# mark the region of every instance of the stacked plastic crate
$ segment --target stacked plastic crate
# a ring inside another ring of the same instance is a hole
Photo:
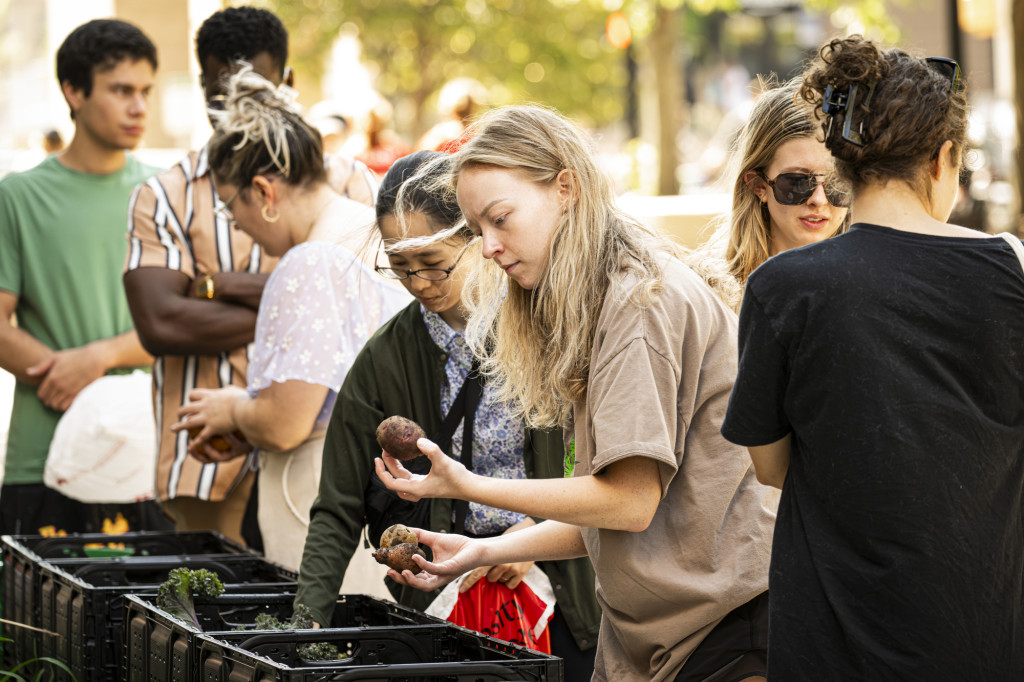
[[[525,680],[533,682],[557,682],[563,678],[561,660],[453,625],[404,606],[364,595],[339,595],[330,627],[316,630],[256,630],[256,618],[262,613],[283,621],[291,617],[297,576],[213,532],[171,533],[138,532],[121,535],[77,535],[55,538],[32,536],[2,536],[3,565],[2,586],[3,618],[28,627],[4,626],[3,633],[14,641],[4,646],[4,668],[45,655],[66,664],[76,682],[157,681],[288,682],[355,679],[472,681]],[[227,592],[214,600],[195,600],[198,628],[159,609],[154,602],[157,589],[175,567],[205,568],[219,574]],[[340,652],[335,660],[310,660],[302,645],[332,643]],[[56,680],[73,679],[62,670],[54,669]]]
[[[2,598],[4,618],[12,623],[4,626],[4,634],[14,641],[3,649],[6,668],[40,657],[54,658],[67,666],[77,682],[108,682],[122,678],[124,597],[129,594],[154,592],[174,567],[205,568],[219,573],[227,591],[277,593],[294,591],[296,575],[213,532],[170,533],[137,532],[118,535],[84,534],[47,538],[36,536],[4,536],[0,538],[3,554]],[[56,671],[57,679],[67,677],[61,669]]]

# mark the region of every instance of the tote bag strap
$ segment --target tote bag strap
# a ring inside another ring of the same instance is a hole
[[[1016,254],[1021,264],[1022,270],[1024,270],[1024,245],[1018,237],[1005,232],[998,235],[1002,238],[1009,244]]]

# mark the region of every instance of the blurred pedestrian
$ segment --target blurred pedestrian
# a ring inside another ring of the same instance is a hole
[[[297,106],[277,86],[246,67],[230,78],[223,112],[216,115],[216,130],[208,145],[209,164],[218,195],[228,197],[221,210],[227,221],[252,237],[268,255],[281,259],[266,284],[259,308],[252,358],[248,368],[248,388],[192,389],[171,431],[190,434],[189,453],[201,462],[214,464],[240,457],[241,452],[218,450],[214,437],[237,433],[259,450],[258,515],[266,558],[293,570],[298,569],[309,520],[309,510],[318,490],[325,429],[339,389],[357,353],[378,327],[408,303],[409,297],[401,288],[379,278],[355,252],[365,246],[374,211],[366,206],[336,194],[328,183],[319,133],[300,116]]]
[[[783,490],[772,555],[769,680],[1024,680],[1024,495],[1024,249],[1015,237],[1006,241],[946,222],[956,197],[968,123],[966,94],[959,66],[947,58],[918,58],[855,36],[828,43],[805,75],[802,92],[823,118],[826,145],[835,158],[836,172],[851,188],[854,223],[846,234],[773,257],[749,277],[740,318],[740,369],[722,430],[728,440],[748,446],[760,480]]]
[[[76,129],[69,145],[31,170],[6,176],[0,183],[0,341],[0,365],[17,378],[0,503],[0,533],[36,533],[48,525],[56,532],[101,531],[103,518],[97,518],[96,507],[72,500],[43,485],[44,466],[57,421],[83,388],[110,371],[148,365],[151,361],[134,331],[118,273],[125,254],[124,233],[128,200],[134,185],[159,170],[145,165],[126,152],[137,147],[144,133],[157,64],[156,46],[137,27],[118,20],[95,20],[79,26],[66,37],[57,52],[57,78]],[[132,530],[145,528],[150,504],[124,508]]]
[[[696,257],[617,210],[608,183],[589,142],[577,128],[556,113],[537,107],[507,107],[486,113],[466,145],[453,158],[452,177],[467,225],[481,240],[483,257],[491,260],[467,284],[467,334],[499,399],[516,406],[528,427],[563,427],[569,446],[563,479],[499,481],[472,473],[425,438],[418,443],[431,464],[428,475],[414,475],[386,452],[375,468],[382,481],[405,499],[455,497],[550,520],[515,533],[485,540],[418,530],[419,540],[432,548],[435,562],[417,561],[423,573],[389,571],[394,580],[430,590],[479,565],[589,556],[597,575],[597,595],[603,611],[595,668],[595,680],[763,680],[767,634],[767,571],[776,496],[755,480],[752,465],[742,449],[729,444],[717,432],[736,371],[735,282],[706,259]]]
[[[54,154],[60,151],[64,148],[64,141],[59,131],[55,128],[48,128],[43,135],[43,146],[44,152],[48,155]]]
[[[417,150],[431,150],[452,153],[458,151],[465,142],[468,127],[487,98],[486,89],[478,81],[468,78],[457,78],[447,83],[441,90],[438,96],[438,111],[443,119],[433,126],[421,137],[416,146]]]
[[[411,149],[392,128],[393,114],[393,107],[387,99],[374,92],[369,105],[360,117],[360,131],[351,137],[346,149],[378,176],[382,177],[396,160],[410,153]]]

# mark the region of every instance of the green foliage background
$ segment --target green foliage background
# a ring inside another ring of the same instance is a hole
[[[376,86],[384,96],[409,96],[419,113],[445,82],[456,77],[474,77],[490,90],[495,104],[530,101],[548,104],[571,115],[584,115],[590,123],[600,124],[622,118],[626,77],[623,52],[612,47],[603,36],[609,10],[595,0],[264,0],[259,3],[278,13],[290,31],[293,66],[309,77],[318,78],[323,72],[323,60],[337,35],[344,32],[357,34],[362,46],[364,63],[378,70]]]

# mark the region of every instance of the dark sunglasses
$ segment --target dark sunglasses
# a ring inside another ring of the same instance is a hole
[[[926,65],[938,72],[945,78],[950,81],[950,93],[956,93],[960,91],[963,86],[961,69],[957,61],[950,58],[936,57],[929,57],[924,60]]]
[[[778,203],[784,205],[799,205],[807,202],[814,193],[818,185],[823,185],[826,198],[832,206],[845,207],[849,204],[849,195],[835,184],[834,179],[823,174],[790,172],[780,174],[773,180],[768,178],[763,171],[758,170],[759,175],[772,189],[775,198]]]

